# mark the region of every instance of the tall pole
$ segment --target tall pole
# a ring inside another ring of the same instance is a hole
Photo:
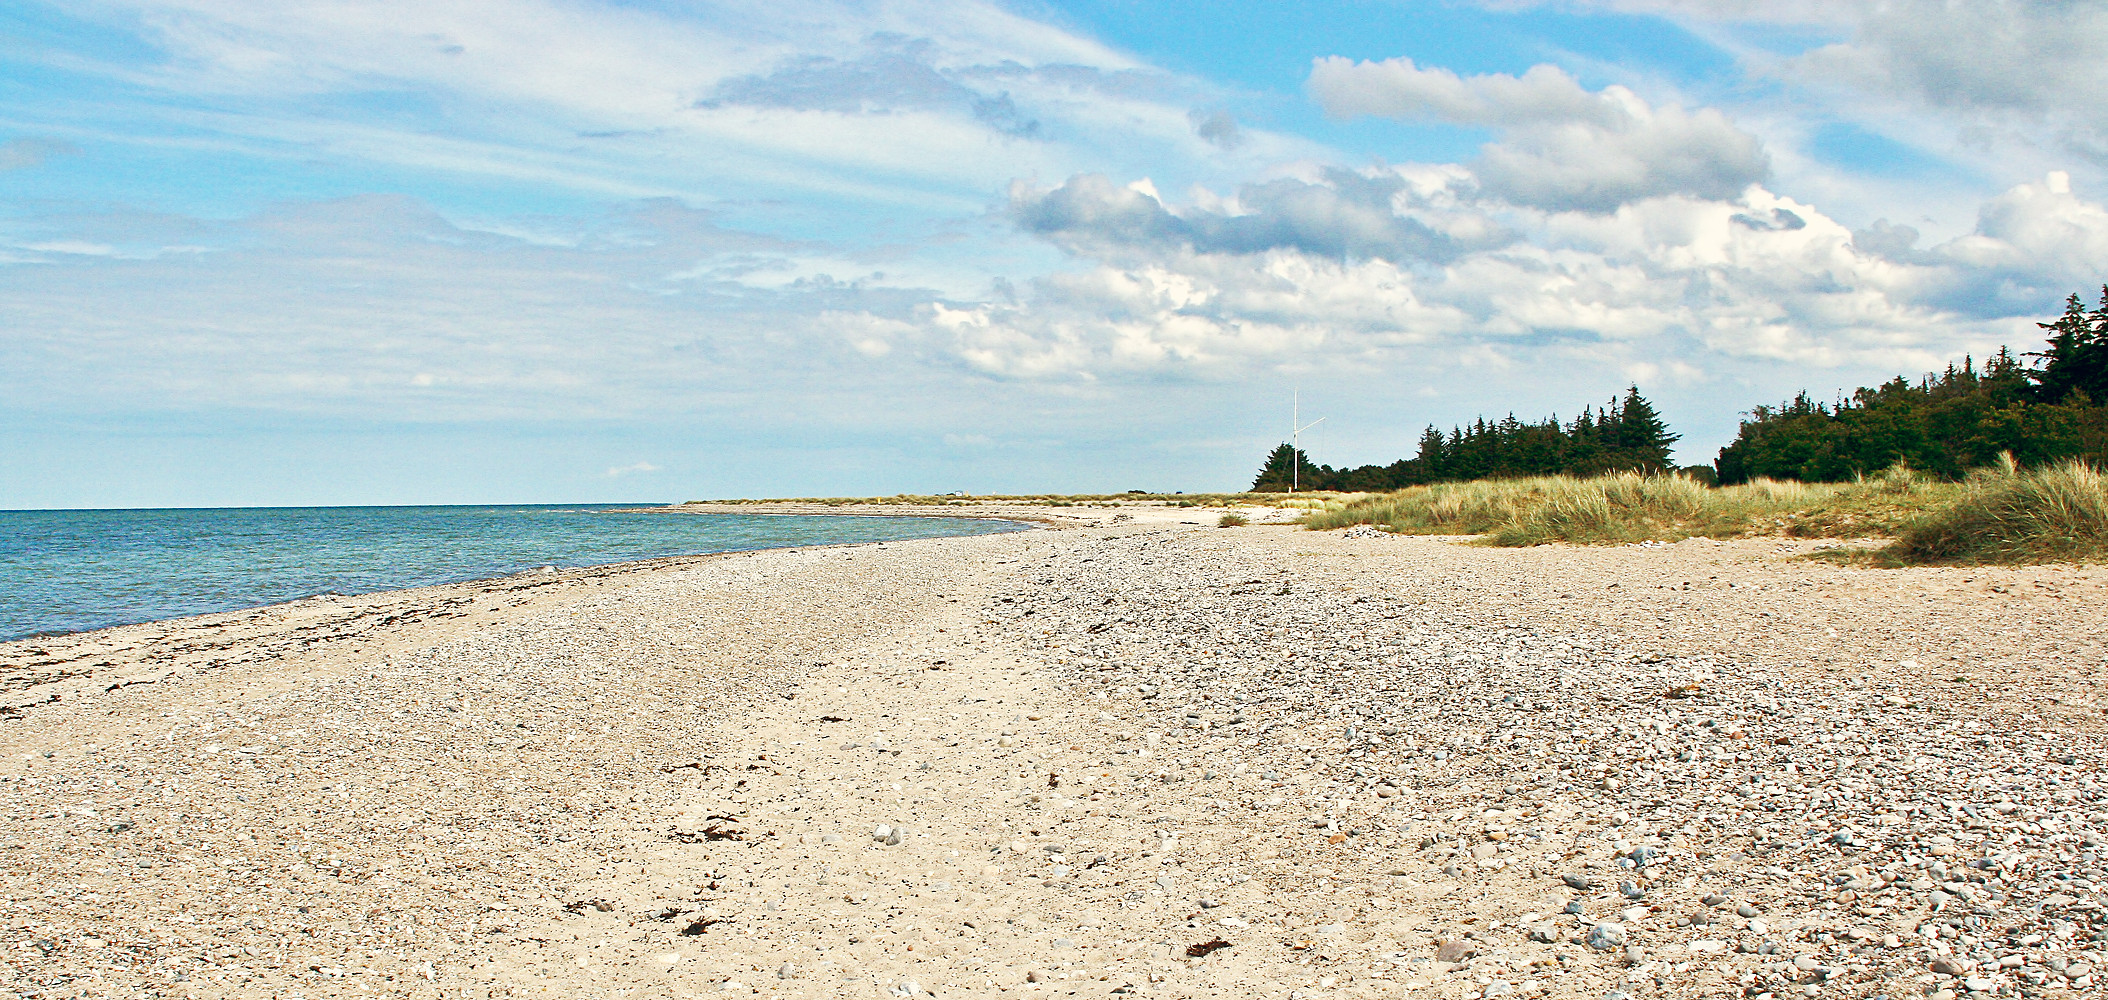
[[[1292,390],[1292,413],[1291,456],[1292,472],[1290,493],[1295,493],[1299,485],[1300,452],[1299,443],[1300,432],[1316,426],[1327,418],[1322,417],[1308,425],[1301,425],[1299,415],[1299,390]]]

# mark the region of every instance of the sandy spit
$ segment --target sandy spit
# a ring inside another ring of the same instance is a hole
[[[2102,674],[2108,667],[2108,573],[2092,568],[1867,571],[1795,559],[1808,545],[1768,540],[1594,549],[1490,550],[1443,541],[1204,525],[1197,511],[1137,505],[1072,513],[1065,530],[681,559],[289,605],[0,645],[0,986],[20,997],[1162,996],[1166,997],[2053,996],[2097,991],[2108,942]]]

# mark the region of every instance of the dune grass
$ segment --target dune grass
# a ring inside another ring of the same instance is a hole
[[[2016,469],[2009,456],[2001,465],[1972,473],[1952,499],[1906,525],[1891,546],[1877,554],[1904,564],[1945,564],[1964,565],[2066,561],[2098,562],[2108,557],[2108,479],[2087,462],[2072,460],[2037,469]]]
[[[1785,517],[1833,496],[1841,487],[1760,480],[1744,486],[1711,488],[1684,476],[1622,473],[1587,478],[1562,476],[1436,484],[1365,498],[1305,517],[1306,526],[1322,529],[1369,523],[1400,533],[1484,535],[1491,544],[1513,546],[1558,541],[1588,544],[1677,539],[1696,536],[1729,537],[1759,529],[1768,518],[1776,531]]]
[[[1814,484],[1760,479],[1744,485],[1712,488],[1678,475],[1617,474],[1585,478],[1566,476],[1440,484],[1357,498],[1308,513],[1301,523],[1314,530],[1369,523],[1398,533],[1480,535],[1487,545],[1518,546],[1557,542],[1601,544],[1764,535],[1810,538],[1893,538],[1886,548],[1833,553],[1828,558],[1878,565],[2010,563],[2108,559],[2108,478],[2084,462],[2073,461],[2039,469],[2021,470],[2008,459],[2000,466],[1977,471],[1962,483],[1942,482],[1901,466],[1850,483]]]

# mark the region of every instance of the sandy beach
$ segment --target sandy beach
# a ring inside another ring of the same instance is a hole
[[[1768,539],[1601,548],[1488,549],[1441,539],[1214,525],[1214,511],[1141,505],[1008,511],[1045,531],[676,559],[292,604],[0,645],[0,935],[7,993],[28,997],[1250,997],[2053,996],[2098,992],[2108,954],[2108,807],[2102,787],[2108,572],[2098,568],[1864,570],[1799,559],[1814,543]]]

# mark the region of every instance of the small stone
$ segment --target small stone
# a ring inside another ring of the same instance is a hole
[[[1502,980],[1492,980],[1481,990],[1481,996],[1488,998],[1513,994],[1515,990],[1514,985]]]
[[[1967,972],[1967,965],[1950,958],[1940,958],[1933,960],[1930,964],[1930,971],[1936,974],[1960,977]]]
[[[1027,972],[1026,976],[1026,980],[1031,983],[1042,983],[1051,981],[1051,975],[1043,970],[1035,969]]]
[[[1562,874],[1561,879],[1569,887],[1578,891],[1586,892],[1594,890],[1594,884],[1582,876],[1574,874]]]
[[[1629,899],[1638,900],[1645,898],[1646,892],[1635,882],[1627,880],[1620,883],[1620,893]]]
[[[776,974],[779,979],[793,979],[796,975],[796,967],[792,964],[787,962],[779,967]]]
[[[1820,967],[1820,963],[1810,956],[1803,955],[1794,959],[1792,964],[1796,970],[1803,972],[1812,972]]]
[[[1715,893],[1708,895],[1702,899],[1705,905],[1718,908],[1730,901],[1729,897]]]
[[[1559,927],[1555,924],[1548,922],[1540,922],[1530,926],[1528,933],[1529,939],[1534,942],[1550,944],[1559,942],[1562,936]]]
[[[1755,907],[1745,903],[1740,905],[1736,909],[1736,913],[1743,918],[1755,918],[1760,916],[1760,911]]]
[[[1494,857],[1498,852],[1498,845],[1490,843],[1482,843],[1472,848],[1471,855],[1475,860],[1485,860]]]
[[[1395,786],[1387,784],[1378,784],[1374,790],[1376,795],[1380,798],[1395,798],[1401,794],[1401,789]]]
[[[2093,969],[2089,962],[2076,961],[2069,964],[2063,971],[2063,975],[2068,979],[2075,980],[2089,975]]]
[[[1589,947],[1599,951],[1611,951],[1623,946],[1626,940],[1626,929],[1618,923],[1602,922],[1591,927],[1584,940]]]
[[[1995,983],[1991,978],[1979,976],[1964,980],[1964,986],[1973,992],[1988,992],[1994,987]]]
[[[1627,908],[1621,912],[1622,920],[1626,923],[1635,923],[1647,917],[1651,912],[1650,908],[1644,905],[1636,905]]]
[[[1454,963],[1461,962],[1475,953],[1475,945],[1468,940],[1443,938],[1436,941],[1436,960],[1440,962]]]

